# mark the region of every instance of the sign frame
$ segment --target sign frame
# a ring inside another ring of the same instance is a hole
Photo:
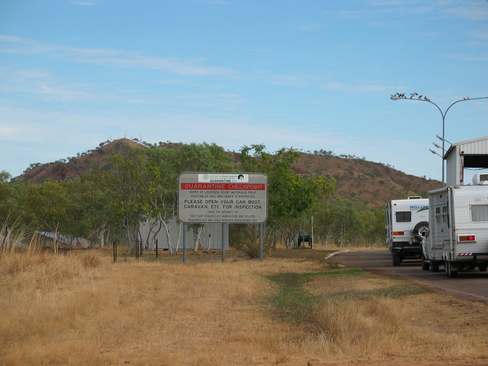
[[[266,222],[268,209],[267,188],[267,176],[261,173],[223,173],[196,172],[192,173],[181,173],[178,180],[178,218],[186,224],[213,223],[258,224]]]

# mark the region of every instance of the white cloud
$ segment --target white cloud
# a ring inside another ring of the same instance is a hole
[[[0,125],[0,135],[2,136],[2,140],[20,140],[22,136],[22,133],[21,129],[8,126]]]
[[[469,5],[464,2],[460,2],[456,7],[451,7],[442,10],[443,13],[453,18],[461,18],[470,20],[475,21],[483,21],[488,19],[488,3],[486,2],[482,5]]]
[[[100,48],[96,49],[72,47],[51,44],[47,44],[34,40],[25,38],[6,35],[0,35],[0,42],[11,45],[9,49],[6,45],[0,52],[19,55],[44,54],[48,56],[60,59],[67,59],[72,61],[123,68],[148,69],[159,70],[181,75],[229,75],[234,72],[232,69],[224,67],[206,66],[202,65],[203,60],[198,58],[188,59],[182,59],[166,57],[154,57],[142,55],[136,52],[130,52],[125,50],[107,49]]]
[[[56,78],[48,72],[40,69],[29,69],[19,70],[12,68],[0,68],[0,92],[14,92],[35,95],[44,100],[54,100],[64,102],[75,102],[98,101],[106,98],[106,96],[92,91],[93,87],[87,84],[66,84],[60,85]]]

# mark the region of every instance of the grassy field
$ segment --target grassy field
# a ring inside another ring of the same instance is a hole
[[[263,261],[246,259],[240,252],[228,253],[226,263],[221,263],[221,253],[205,253],[189,256],[187,263],[165,253],[159,260],[137,259],[121,256],[115,264],[110,251],[97,250],[64,254],[7,251],[0,254],[0,365],[199,365],[203,366],[238,365],[403,365],[488,364],[488,309],[485,304],[458,300],[452,297],[426,292],[411,283],[377,276],[355,268],[345,268],[324,257],[335,248],[321,248],[312,250],[280,250]]]

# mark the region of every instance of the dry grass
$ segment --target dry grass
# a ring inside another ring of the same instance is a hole
[[[484,361],[488,336],[486,304],[466,302],[449,297],[425,293],[392,295],[391,288],[403,288],[403,283],[366,274],[326,276],[332,270],[327,262],[316,258],[266,258],[264,262],[253,260],[230,260],[225,263],[218,262],[148,262],[129,260],[111,264],[111,256],[102,252],[75,253],[64,255],[28,251],[24,253],[9,251],[0,255],[0,365],[308,365],[341,365],[359,361],[367,365],[407,364],[418,365],[420,360],[459,362],[468,356],[473,363]],[[305,322],[297,322],[275,316],[278,311],[269,301],[269,296],[277,291],[276,284],[268,279],[270,275],[282,273],[306,274],[318,272],[325,274],[315,276],[303,286],[315,300]]]

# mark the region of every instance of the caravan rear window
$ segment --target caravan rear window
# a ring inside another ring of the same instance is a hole
[[[471,205],[471,218],[473,222],[475,222],[488,221],[488,205]]]
[[[396,222],[411,222],[411,211],[405,211],[403,212],[396,212]]]

